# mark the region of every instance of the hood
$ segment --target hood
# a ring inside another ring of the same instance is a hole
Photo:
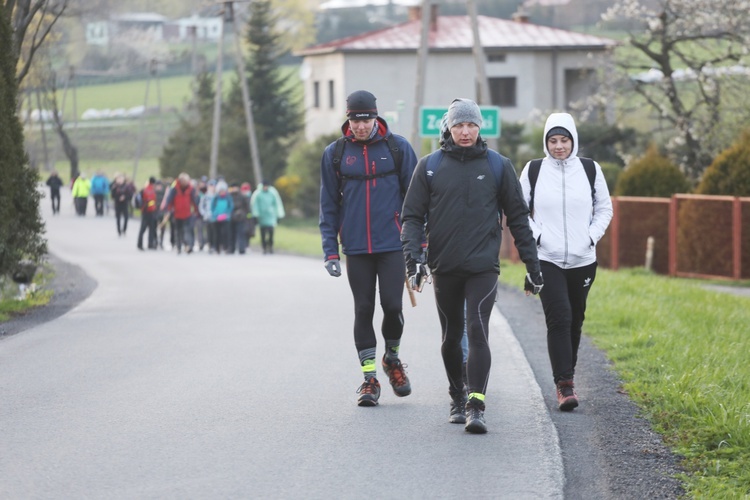
[[[547,148],[546,139],[548,131],[555,127],[562,127],[569,131],[573,139],[573,147],[569,158],[577,157],[579,141],[576,126],[573,117],[567,113],[553,113],[548,118],[545,124],[543,138],[543,150],[548,158],[553,159]]]
[[[389,132],[387,124],[384,119],[379,116],[376,119],[376,124],[377,132],[369,142],[373,142],[380,139],[386,137]],[[349,125],[349,121],[348,120],[342,125],[341,129],[344,136],[347,137],[354,138],[353,134]]]

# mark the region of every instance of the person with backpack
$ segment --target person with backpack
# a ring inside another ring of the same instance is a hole
[[[603,236],[614,213],[607,185],[600,166],[591,159],[578,157],[579,146],[576,126],[573,117],[567,113],[553,113],[547,119],[544,129],[544,145],[545,158],[528,162],[521,173],[520,180],[524,197],[530,208],[529,222],[535,239],[545,283],[540,295],[547,326],[547,341],[559,410],[569,412],[580,404],[574,388],[574,375],[588,296],[597,275],[596,244]]]
[[[448,392],[451,398],[449,422],[465,424],[465,431],[480,434],[488,432],[484,414],[491,359],[487,328],[497,292],[499,269],[499,254],[502,234],[501,217],[504,212],[520,256],[527,268],[525,289],[536,295],[544,284],[528,219],[528,212],[513,165],[509,159],[488,148],[480,133],[482,118],[479,106],[473,100],[460,98],[451,103],[441,125],[441,148],[421,159],[417,165],[403,207],[403,227],[401,236],[409,283],[413,290],[420,291],[430,269],[442,332],[441,352],[449,384]],[[462,339],[465,319],[468,339],[468,356],[466,361],[467,387],[464,387]],[[427,246],[426,258],[422,247],[426,237]]]
[[[156,249],[156,213],[157,209],[156,196],[154,186],[157,180],[152,176],[136,198],[136,208],[140,208],[141,212],[141,223],[137,243],[137,248],[142,251],[144,250],[143,245],[143,236],[148,230],[147,244],[149,249]]]
[[[253,194],[251,198],[252,208],[252,214],[257,218],[260,229],[263,254],[274,254],[274,232],[279,220],[285,218],[285,209],[280,195],[274,186],[268,181],[263,181]]]
[[[201,216],[198,201],[198,196],[188,173],[183,172],[178,175],[178,179],[174,182],[163,203],[167,211],[171,212],[174,220],[175,244],[178,256],[182,253],[183,247],[188,254],[192,253],[194,245],[193,218]]]
[[[373,324],[377,289],[384,315],[381,331],[385,344],[382,366],[396,395],[402,397],[411,394],[411,385],[399,356],[403,327],[402,300],[405,278],[405,271],[400,242],[401,206],[418,158],[406,138],[391,133],[385,120],[378,116],[375,96],[366,90],[357,90],[347,97],[347,120],[342,126],[343,136],[326,147],[321,160],[320,228],[326,269],[332,277],[341,277],[339,246],[346,257],[347,276],[354,300],[354,341],[365,380],[358,389],[358,406],[376,406],[380,396],[380,384],[377,379],[376,356],[377,341]]]
[[[129,218],[129,207],[133,194],[128,186],[125,182],[125,177],[121,174],[116,174],[110,189],[112,198],[114,202],[116,224],[119,237],[126,234]]]
[[[45,184],[50,188],[50,194],[52,206],[53,214],[58,214],[60,210],[60,202],[61,198],[60,194],[60,190],[63,185],[63,183],[59,176],[58,172],[53,169]]]

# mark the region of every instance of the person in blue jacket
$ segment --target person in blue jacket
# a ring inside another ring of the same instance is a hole
[[[110,192],[110,183],[107,177],[102,171],[98,171],[91,179],[91,194],[94,199],[96,216],[104,216],[105,200]]]
[[[376,338],[373,322],[377,286],[384,315],[382,330],[385,346],[382,366],[396,395],[402,397],[411,394],[411,385],[398,355],[403,331],[402,297],[405,279],[405,266],[400,243],[401,207],[418,158],[405,138],[391,133],[385,120],[378,116],[375,96],[366,90],[357,90],[347,97],[347,120],[342,127],[343,137],[328,146],[324,151],[321,162],[320,228],[326,268],[331,276],[339,277],[341,273],[339,246],[346,257],[347,276],[354,300],[354,341],[365,380],[358,390],[358,406],[376,406],[380,395],[380,385],[376,376]]]

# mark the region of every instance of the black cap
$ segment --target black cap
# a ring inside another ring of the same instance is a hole
[[[156,178],[152,176],[149,179],[149,183],[151,184],[155,184],[156,182]]]
[[[550,129],[546,135],[545,140],[548,140],[550,136],[557,135],[561,135],[566,137],[572,140],[573,138],[571,134],[568,130],[563,127],[554,127]]]
[[[376,98],[372,93],[362,90],[351,93],[347,98],[347,115],[349,119],[358,119],[363,120],[377,118],[378,114],[376,103]]]

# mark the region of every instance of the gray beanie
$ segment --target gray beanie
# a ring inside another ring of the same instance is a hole
[[[449,130],[456,125],[466,122],[475,124],[481,128],[483,123],[480,108],[475,102],[469,99],[462,98],[458,98],[453,100],[448,109],[446,123]]]

